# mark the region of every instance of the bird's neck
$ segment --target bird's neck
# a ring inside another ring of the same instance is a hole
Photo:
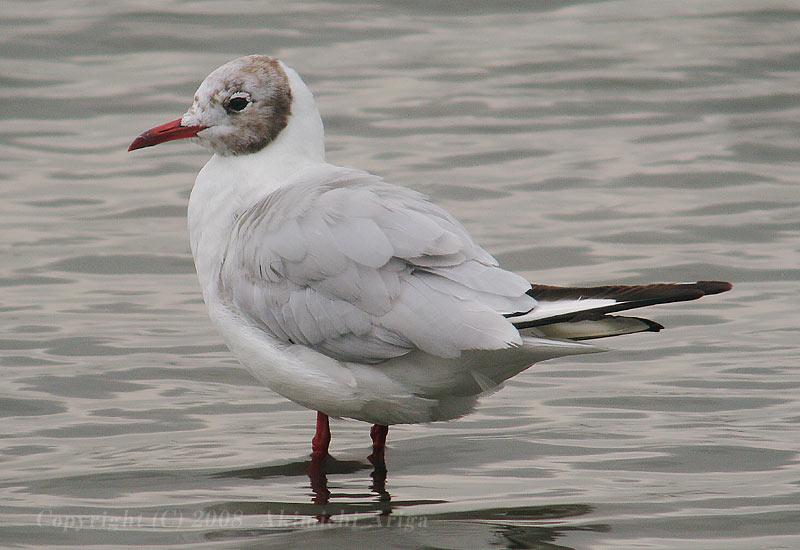
[[[218,269],[234,223],[240,213],[286,183],[293,174],[307,166],[325,162],[323,125],[312,94],[294,70],[284,67],[289,78],[293,96],[292,111],[287,125],[271,143],[256,153],[236,156],[226,156],[214,155],[198,174],[190,196],[188,217],[191,246],[201,284],[205,296],[208,286],[217,278],[214,271]]]

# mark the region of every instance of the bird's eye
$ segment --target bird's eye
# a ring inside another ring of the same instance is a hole
[[[246,108],[249,103],[248,99],[244,97],[234,97],[229,101],[228,106],[228,110],[236,112],[242,111],[245,107]]]

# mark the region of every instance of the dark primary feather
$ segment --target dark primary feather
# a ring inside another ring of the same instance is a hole
[[[610,318],[605,314],[654,305],[699,299],[704,296],[722,293],[732,289],[731,283],[720,281],[701,281],[690,283],[660,283],[644,285],[615,285],[588,287],[563,287],[533,284],[526,293],[541,303],[565,301],[577,301],[590,299],[613,300],[613,302],[591,309],[565,313],[531,320],[512,321],[518,330],[564,322],[597,321]],[[642,330],[657,331],[664,327],[648,320],[638,319],[650,327]]]

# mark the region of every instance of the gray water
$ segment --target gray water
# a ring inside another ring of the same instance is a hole
[[[477,2],[115,2],[6,0],[0,8],[0,306],[3,312],[0,336],[0,544],[6,547],[175,548],[624,548],[761,549],[800,548],[800,387],[797,283],[800,279],[800,3],[759,1]],[[668,330],[608,340],[609,353],[542,363],[512,380],[469,417],[445,424],[392,427],[385,480],[370,475],[368,426],[354,421],[336,421],[327,491],[305,475],[314,415],[260,387],[232,358],[208,320],[194,275],[185,226],[187,192],[208,154],[180,141],[129,154],[124,149],[139,132],[182,115],[201,79],[220,63],[247,53],[272,53],[300,71],[316,95],[326,126],[330,161],[357,166],[430,195],[459,218],[504,265],[544,284],[589,284],[724,279],[736,284],[731,293],[649,311]]]

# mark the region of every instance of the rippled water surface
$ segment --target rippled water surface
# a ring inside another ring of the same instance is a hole
[[[800,4],[784,1],[638,2],[155,2],[7,1],[0,8],[0,249],[0,368],[0,545],[10,547],[355,548],[650,548],[735,549],[800,548],[800,375],[797,352],[800,209]],[[427,193],[462,220],[499,261],[540,283],[561,284],[717,279],[734,281],[734,292],[649,312],[668,330],[607,341],[615,352],[543,363],[515,378],[467,418],[445,424],[391,428],[387,479],[370,475],[367,425],[352,421],[334,422],[333,463],[324,487],[305,476],[314,415],[265,390],[237,365],[210,324],[196,283],[186,235],[185,212],[189,188],[207,153],[180,141],[129,155],[125,147],[142,130],[181,116],[202,77],[228,59],[255,52],[278,55],[302,74],[316,95],[326,124],[330,161],[360,167]]]

